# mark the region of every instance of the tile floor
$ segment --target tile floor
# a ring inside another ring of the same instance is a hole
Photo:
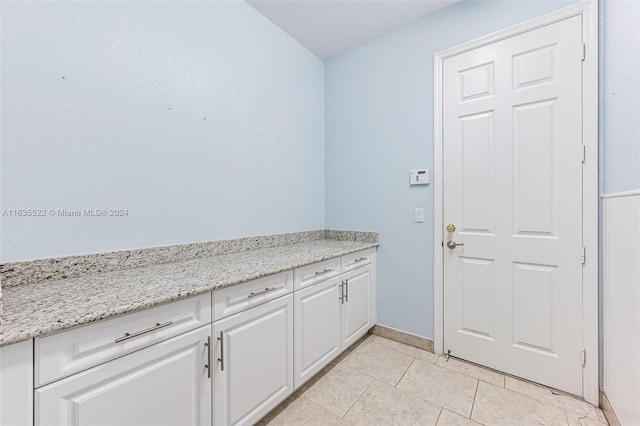
[[[266,416],[259,424],[272,426],[285,425],[504,425],[512,426],[527,425],[600,426],[608,424],[601,410],[579,399],[458,360],[450,359],[400,343],[373,335],[368,335],[300,389],[286,401]]]

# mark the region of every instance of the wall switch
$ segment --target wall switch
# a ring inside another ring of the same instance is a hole
[[[410,185],[424,185],[430,183],[430,174],[429,169],[422,169],[418,170],[410,170]]]
[[[424,213],[423,208],[415,208],[415,214],[414,212],[415,218],[415,222],[420,223],[424,222]]]

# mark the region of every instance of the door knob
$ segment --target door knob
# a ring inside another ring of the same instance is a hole
[[[446,226],[446,230],[449,232],[454,232],[456,230],[455,225],[451,224],[449,224]]]
[[[458,246],[464,246],[464,243],[456,243],[455,241],[451,240],[450,239],[447,243],[447,247],[450,249],[454,249]]]

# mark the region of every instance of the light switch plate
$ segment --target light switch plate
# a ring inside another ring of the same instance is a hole
[[[420,223],[424,222],[424,212],[423,208],[415,208],[414,217],[415,217],[415,221],[416,223]]]
[[[430,183],[430,174],[429,169],[421,169],[417,170],[410,170],[410,185],[424,185]]]

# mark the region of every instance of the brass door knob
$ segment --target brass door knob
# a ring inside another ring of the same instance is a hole
[[[449,232],[455,232],[456,228],[455,229],[455,225],[451,224],[449,224],[446,226],[446,230]]]

